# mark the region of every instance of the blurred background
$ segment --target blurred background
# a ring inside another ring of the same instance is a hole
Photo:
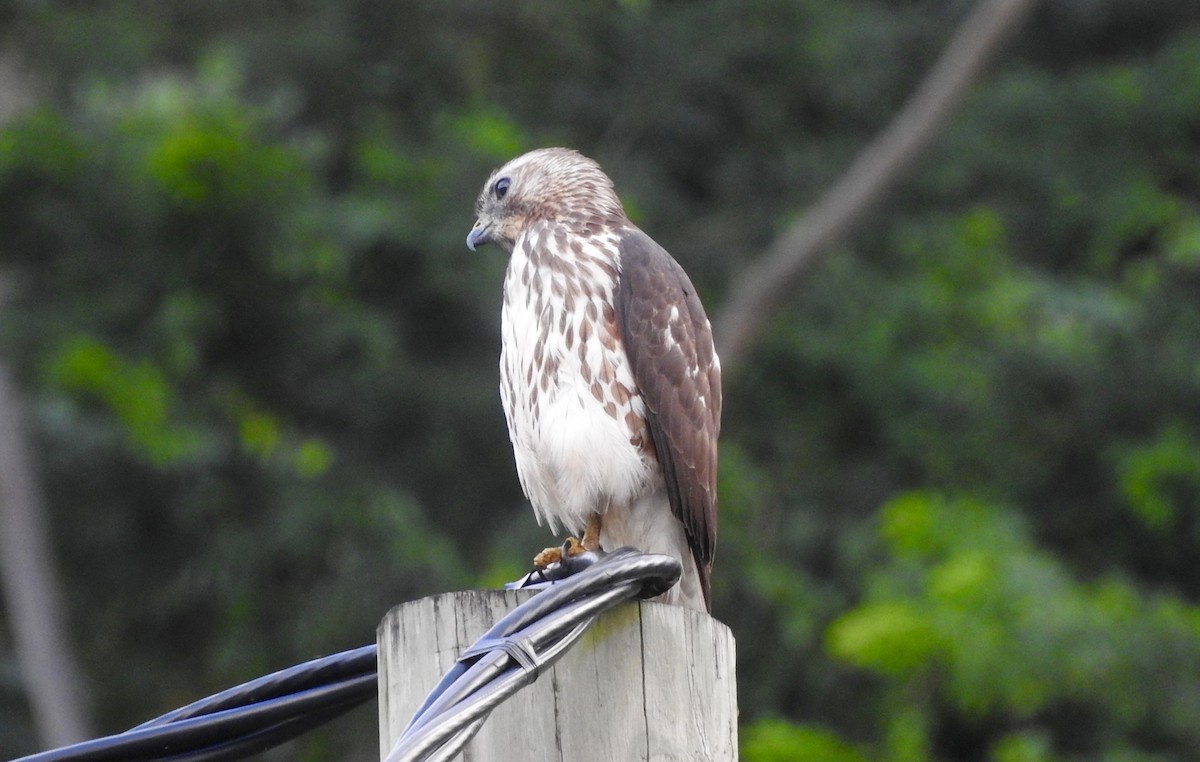
[[[634,220],[682,261],[718,322],[741,273],[814,204],[897,113],[973,7],[967,0],[737,0],[616,2],[3,0],[0,6],[0,360],[9,513],[5,603],[0,608],[0,758],[33,752],[49,743],[25,637],[39,643],[37,612],[62,612],[67,703],[48,714],[75,720],[63,733],[113,733],[203,695],[308,658],[373,642],[375,625],[393,605],[435,592],[496,585],[525,571],[530,554],[549,543],[520,493],[496,388],[503,253],[465,249],[474,198],[491,168],[532,147],[572,145],[605,165]],[[910,173],[789,292],[727,378],[714,612],[737,636],[743,760],[1200,760],[1200,97],[1200,5],[1172,0],[1059,0],[1035,6]],[[374,705],[265,758],[312,760],[376,760]],[[12,526],[49,527],[48,553],[12,564],[26,539]]]

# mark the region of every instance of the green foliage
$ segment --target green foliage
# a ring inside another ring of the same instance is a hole
[[[845,615],[831,626],[829,637],[829,651],[835,656],[858,666],[872,668],[891,676],[905,676],[932,661],[933,654],[940,648],[938,633],[929,620],[911,606],[901,602],[890,601],[861,607]]]
[[[815,727],[794,725],[784,721],[772,719],[763,719],[744,729],[740,741],[739,758],[751,762],[865,762],[866,758],[831,732]]]
[[[502,163],[526,150],[526,141],[522,139],[519,127],[510,120],[498,114],[485,111],[470,111],[458,117],[453,124],[453,130],[470,149],[497,162]]]
[[[1146,598],[1125,580],[1113,576],[1079,583],[1050,555],[1034,547],[1014,513],[973,501],[920,493],[899,497],[883,508],[881,532],[888,545],[890,562],[876,571],[866,601],[837,620],[828,631],[831,655],[895,679],[896,698],[923,695],[926,702],[952,707],[966,721],[982,721],[1023,728],[1022,735],[996,740],[996,758],[1038,758],[1056,734],[1069,731],[1055,715],[1071,706],[1087,706],[1108,743],[1153,735],[1182,749],[1193,748],[1197,741],[1190,691],[1200,677],[1200,608],[1169,597]],[[1140,685],[1155,685],[1153,697],[1140,692]]]
[[[50,2],[7,7],[8,36],[37,82],[38,106],[0,127],[0,352],[19,373],[38,428],[42,470],[74,622],[104,730],[115,731],[204,693],[311,656],[367,642],[388,606],[426,593],[512,579],[549,539],[522,502],[495,389],[502,256],[463,249],[475,195],[491,167],[531,146],[571,144],[603,161],[637,222],[679,257],[716,314],[733,277],[835,178],[899,107],[965,10],[961,4],[712,0],[700,3],[303,3],[286,8],[247,3]],[[745,759],[1198,759],[1200,404],[1200,19],[1187,3],[1071,0],[1046,5],[964,106],[917,174],[812,276],[727,392],[720,472],[722,512],[715,610],[736,632]],[[373,718],[368,711],[284,756],[375,758]],[[0,650],[0,755],[32,750],[20,689]]]
[[[1164,529],[1177,522],[1181,513],[1194,513],[1200,506],[1200,447],[1177,427],[1172,427],[1147,445],[1132,448],[1119,459],[1119,477],[1121,490],[1131,510],[1151,528]]]
[[[99,342],[85,337],[75,337],[67,339],[57,354],[50,359],[50,375],[60,385],[70,391],[96,397],[115,416],[135,447],[155,465],[164,466],[187,458],[196,450],[198,442],[196,434],[181,426],[171,424],[169,406],[172,394],[164,374],[153,365],[145,361],[135,364],[124,362]]]

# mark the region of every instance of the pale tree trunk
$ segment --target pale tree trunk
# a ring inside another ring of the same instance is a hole
[[[33,104],[33,99],[27,79],[19,58],[11,52],[0,54],[0,127]],[[12,40],[0,41],[4,49],[12,50]]]
[[[85,708],[86,691],[69,646],[59,581],[52,560],[51,542],[33,463],[33,455],[23,418],[23,408],[7,366],[0,364],[0,576],[16,651],[29,696],[40,742],[50,748],[86,739],[90,734]]]
[[[85,688],[67,637],[62,590],[53,561],[50,536],[22,402],[7,366],[0,361],[0,583],[16,654],[28,694],[40,744],[51,748],[83,740],[91,735]],[[31,89],[15,55],[0,55],[0,127],[32,103]],[[5,282],[0,279],[0,310],[4,309]]]
[[[961,24],[929,73],[886,129],[861,151],[844,175],[796,222],[782,233],[737,279],[715,321],[717,345],[725,374],[734,376],[754,344],[831,246],[846,238],[893,189],[931,145],[1002,44],[1034,8],[1037,0],[980,0]]]

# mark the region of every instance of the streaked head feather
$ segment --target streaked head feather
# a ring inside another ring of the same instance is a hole
[[[575,235],[589,235],[601,227],[619,225],[627,219],[612,182],[596,162],[569,148],[545,148],[532,151],[510,161],[492,173],[483,186],[475,205],[477,220],[468,239],[468,246],[493,242],[511,252],[516,240],[527,227],[537,221],[548,221],[562,226]],[[506,179],[503,191],[498,183]]]

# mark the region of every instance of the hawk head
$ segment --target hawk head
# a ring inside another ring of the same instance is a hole
[[[475,204],[477,219],[466,240],[467,246],[473,250],[479,245],[495,243],[511,253],[520,234],[535,222],[542,220],[565,226],[574,232],[585,234],[593,232],[601,226],[625,221],[625,215],[611,181],[596,162],[568,148],[544,148],[527,153],[512,160],[494,172],[485,183]]]

